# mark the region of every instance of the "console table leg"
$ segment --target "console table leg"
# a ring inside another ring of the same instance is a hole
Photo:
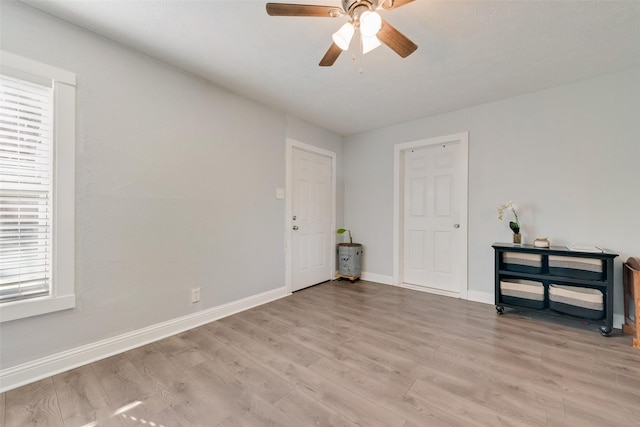
[[[496,308],[497,313],[501,315],[504,313],[504,307],[502,306],[497,305]]]

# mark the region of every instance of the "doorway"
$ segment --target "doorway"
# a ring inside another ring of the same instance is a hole
[[[333,279],[335,272],[335,204],[336,184],[335,173],[336,157],[335,153],[293,140],[288,140],[287,144],[286,221],[285,219],[287,248],[286,255],[286,281],[287,289],[292,292]]]
[[[467,250],[468,182],[468,133],[451,135],[395,145],[394,155],[394,284],[408,288],[467,299]]]

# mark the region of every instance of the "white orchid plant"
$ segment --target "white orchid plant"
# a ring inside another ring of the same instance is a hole
[[[514,234],[518,234],[520,230],[520,226],[518,217],[516,209],[517,207],[511,200],[509,202],[498,207],[498,219],[503,220],[504,215],[506,211],[512,211],[515,217],[515,221],[510,221],[509,224],[510,229],[512,230]]]

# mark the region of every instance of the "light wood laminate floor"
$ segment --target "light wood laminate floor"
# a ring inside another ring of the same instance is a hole
[[[594,332],[513,313],[498,316],[493,306],[361,281],[355,283],[331,282],[301,291],[288,297],[139,348],[0,394],[0,419],[4,426],[223,426],[373,426],[396,427],[439,426],[640,426],[640,351],[631,348],[631,338],[616,331],[608,339]]]

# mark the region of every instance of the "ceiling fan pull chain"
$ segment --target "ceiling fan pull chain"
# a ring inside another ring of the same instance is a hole
[[[361,34],[357,34],[360,36],[358,37],[359,41],[360,47],[357,54],[358,56],[358,64],[359,66],[358,73],[361,74],[364,72],[363,65],[363,59],[364,55],[363,50],[363,43],[362,39]]]

